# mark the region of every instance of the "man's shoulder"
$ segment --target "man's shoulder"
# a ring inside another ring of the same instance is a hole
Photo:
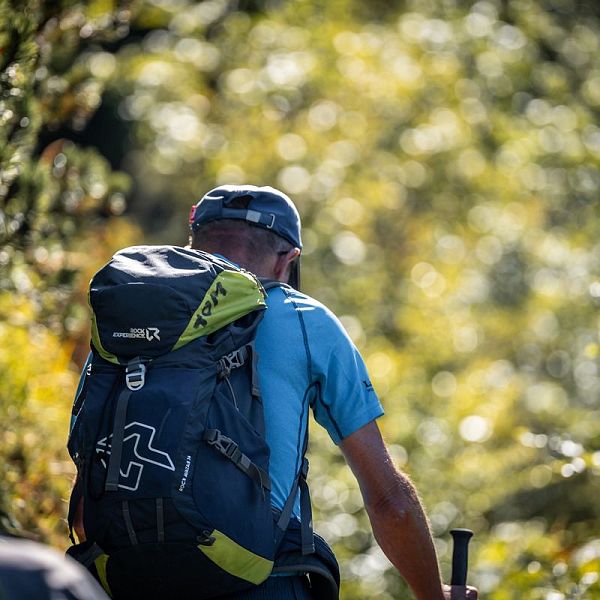
[[[289,286],[280,286],[269,290],[267,302],[267,318],[269,314],[269,309],[273,309],[271,314],[282,317],[295,313],[300,319],[311,339],[318,339],[322,345],[326,346],[350,340],[341,322],[332,310],[320,301],[305,293],[294,289]]]

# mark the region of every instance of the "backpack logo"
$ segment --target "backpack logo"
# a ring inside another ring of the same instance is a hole
[[[159,335],[160,331],[158,328],[154,327],[149,327],[151,328],[146,328],[146,339],[151,342],[154,338],[155,339],[160,342],[160,337]]]
[[[130,328],[129,332],[113,332],[113,337],[116,338],[141,339],[145,339],[149,341],[155,340],[160,341],[160,332],[159,328],[153,327],[149,327],[145,328]]]
[[[213,310],[219,303],[219,296],[227,296],[227,291],[220,281],[217,281],[214,290],[211,291],[209,299],[207,298],[201,309],[199,314],[196,315],[196,319],[194,324],[194,328],[205,327],[208,323],[208,319],[213,315]]]
[[[135,492],[139,487],[145,463],[154,465],[175,472],[175,467],[169,454],[153,447],[153,441],[157,430],[153,427],[136,421],[125,426],[125,435],[123,439],[123,456],[132,456],[125,469],[120,467],[120,480],[117,487]],[[96,454],[111,455],[111,435],[98,440],[96,447]],[[107,468],[106,458],[100,458],[102,465]]]

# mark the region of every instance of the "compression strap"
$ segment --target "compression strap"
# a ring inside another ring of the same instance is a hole
[[[132,391],[126,388],[121,391],[118,397],[114,420],[110,456],[105,486],[105,491],[118,491],[118,486],[120,475],[120,468],[125,430],[127,408]]]
[[[128,404],[132,393],[143,388],[145,381],[146,367],[143,361],[138,357],[129,361],[126,368],[125,377],[126,386],[119,395],[114,415],[112,439],[110,445],[110,456],[105,484],[105,491],[118,491],[119,480],[120,476],[120,468],[125,431]]]

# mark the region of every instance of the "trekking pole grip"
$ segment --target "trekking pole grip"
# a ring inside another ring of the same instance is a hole
[[[450,532],[453,538],[454,545],[453,545],[452,568],[451,585],[460,586],[465,586],[467,579],[468,557],[468,545],[470,540],[473,535],[472,531],[468,529],[452,529]]]

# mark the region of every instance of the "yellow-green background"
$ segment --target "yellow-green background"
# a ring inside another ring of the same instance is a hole
[[[449,529],[458,525],[473,528],[470,579],[489,600],[600,598],[600,382],[598,377],[600,282],[600,126],[600,6],[593,0],[418,0],[205,0],[76,1],[0,0],[0,498],[3,527],[21,529],[60,549],[66,547],[65,504],[73,471],[65,451],[70,405],[89,337],[85,284],[115,249],[138,242],[186,244],[188,206],[219,183],[272,184],[291,194],[304,222],[304,289],[334,309],[362,352],[387,412],[380,424],[397,463],[413,477],[429,513],[444,574],[449,575]],[[355,483],[334,445],[314,426],[309,455],[316,527],[335,547],[343,569],[343,600],[411,597],[374,543]]]

